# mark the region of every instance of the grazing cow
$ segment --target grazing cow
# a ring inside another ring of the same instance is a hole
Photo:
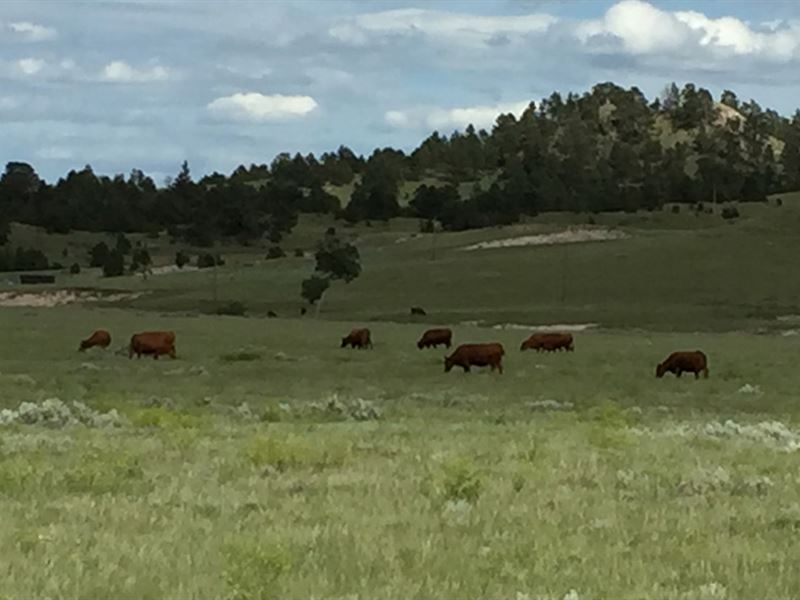
[[[157,360],[160,355],[168,355],[175,360],[176,356],[175,343],[175,333],[171,331],[154,331],[135,334],[131,337],[129,348],[129,358],[132,358],[134,354],[139,358],[143,355],[153,355],[153,358]]]
[[[452,331],[448,328],[440,328],[436,329],[430,329],[424,332],[417,344],[418,349],[434,347],[434,348],[441,344],[446,346],[449,350],[451,346],[452,336]]]
[[[505,353],[502,345],[498,343],[482,343],[478,344],[460,344],[450,356],[446,356],[444,360],[444,368],[445,372],[449,372],[453,366],[458,366],[462,367],[465,373],[470,372],[470,366],[490,366],[491,371],[498,370],[501,375],[504,371],[501,363],[502,357]]]
[[[410,311],[412,316],[415,315],[425,316],[426,315],[426,311],[421,307],[411,307]]]
[[[364,349],[368,347],[372,348],[370,329],[364,328],[360,329],[354,329],[346,336],[342,339],[340,347],[344,348],[349,345],[353,348],[357,348]]]
[[[268,311],[267,316],[269,318],[276,318],[277,316],[277,314],[273,311],[269,310],[271,311]]]
[[[534,333],[520,345],[521,352],[530,349],[534,349],[538,352],[543,351],[547,351],[551,352],[559,350],[574,351],[574,342],[572,334],[568,333],[563,333],[552,332],[548,333]]]
[[[680,351],[671,353],[663,362],[658,364],[656,370],[656,377],[661,378],[667,372],[674,373],[677,377],[681,377],[682,372],[693,372],[696,380],[699,376],[702,371],[704,378],[708,378],[708,367],[706,355],[701,351]]]
[[[88,349],[96,346],[105,349],[111,344],[111,337],[108,331],[104,330],[97,330],[92,333],[90,337],[80,342],[79,349],[82,352]]]

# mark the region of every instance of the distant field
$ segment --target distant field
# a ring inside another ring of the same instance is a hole
[[[0,406],[15,410],[21,401],[78,400],[97,411],[119,410],[118,429],[14,424],[0,427],[0,552],[4,558],[0,597],[14,600],[34,597],[163,599],[276,598],[480,598],[617,599],[794,598],[800,581],[792,560],[800,551],[796,452],[800,447],[798,338],[739,334],[667,334],[615,331],[576,333],[576,352],[550,355],[518,352],[524,332],[457,326],[456,342],[498,340],[506,345],[505,374],[442,372],[442,350],[418,351],[414,344],[424,324],[371,323],[376,347],[372,351],[340,350],[338,340],[355,322],[194,317],[71,307],[58,309],[2,309],[0,321]],[[113,352],[136,330],[168,327],[178,332],[178,360],[130,360]],[[711,373],[709,380],[654,378],[655,363],[673,349],[700,347],[709,354]],[[76,352],[78,340],[99,325],[114,335],[111,351]]]
[[[437,322],[481,321],[488,323],[594,323],[613,328],[640,327],[653,330],[702,331],[785,329],[779,318],[800,314],[800,279],[796,274],[796,256],[800,255],[800,200],[786,194],[784,205],[739,204],[742,217],[735,222],[725,222],[718,213],[697,215],[683,208],[678,215],[668,210],[651,213],[583,215],[543,214],[521,225],[456,233],[418,234],[418,223],[411,219],[351,227],[335,222],[338,234],[356,244],[362,255],[363,275],[349,285],[335,284],[325,299],[320,316],[326,319],[356,319],[362,321],[407,321],[410,305],[422,305]],[[298,315],[302,302],[299,295],[300,284],[313,270],[313,258],[294,258],[295,248],[310,254],[331,222],[322,217],[307,217],[281,245],[290,256],[282,260],[265,261],[267,244],[214,248],[226,257],[227,265],[217,270],[156,276],[144,281],[138,276],[104,279],[93,269],[76,276],[59,275],[59,285],[123,289],[147,293],[123,306],[160,312],[209,312],[218,302],[241,301],[255,317],[271,310],[283,317]],[[589,224],[623,231],[628,239],[610,242],[533,246],[466,252],[461,249],[478,242],[557,231]],[[83,256],[102,235],[50,236],[17,226],[12,243],[35,241],[67,265],[73,256]],[[178,249],[164,234],[157,240],[142,238],[159,264],[171,264]],[[68,257],[58,258],[65,247]]]

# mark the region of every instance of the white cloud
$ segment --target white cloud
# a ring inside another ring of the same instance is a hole
[[[492,105],[479,105],[467,107],[444,108],[438,107],[421,107],[403,110],[395,110],[387,111],[384,116],[387,123],[393,127],[432,130],[432,129],[447,132],[451,129],[462,129],[471,124],[477,128],[489,129],[494,123],[498,115],[511,113],[519,117],[529,104],[529,100],[520,102],[503,103]]]
[[[113,61],[104,67],[102,75],[103,79],[107,81],[129,83],[137,83],[163,81],[168,79],[170,74],[166,68],[158,65],[147,68],[136,68],[123,61]]]
[[[557,22],[557,18],[546,14],[538,14],[503,16],[487,16],[443,11],[409,8],[362,14],[341,23],[329,29],[329,35],[342,42],[357,45],[365,44],[371,35],[377,36],[396,35],[426,35],[434,39],[444,39],[461,44],[484,44],[499,36],[523,36],[528,34],[545,32],[548,28]]]
[[[45,60],[34,58],[25,58],[17,61],[16,64],[17,69],[25,75],[34,75],[40,72],[45,67]]]
[[[279,94],[271,95],[266,95],[254,92],[248,93],[237,93],[229,96],[219,97],[208,104],[207,109],[213,114],[218,117],[242,121],[264,122],[306,116],[318,107],[317,101],[308,96],[287,96]]]
[[[56,30],[52,28],[28,22],[16,22],[8,24],[8,29],[24,38],[25,40],[34,42],[50,40],[57,36]]]
[[[622,0],[608,9],[601,19],[578,22],[574,28],[574,35],[588,46],[602,51],[604,39],[609,37],[620,42],[625,51],[634,55],[657,55],[666,56],[690,53],[702,50],[710,51],[716,58],[729,58],[733,56],[749,56],[770,60],[784,61],[797,58],[800,47],[800,24],[775,21],[762,24],[760,31],[741,20],[733,17],[710,18],[701,13],[693,11],[667,12],[641,0]]]

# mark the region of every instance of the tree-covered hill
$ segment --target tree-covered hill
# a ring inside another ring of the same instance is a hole
[[[636,88],[624,89],[612,83],[601,83],[582,95],[556,93],[528,107],[518,118],[511,114],[499,115],[491,131],[468,128],[446,135],[435,131],[410,153],[388,147],[376,150],[366,159],[343,146],[320,157],[280,154],[269,163],[238,167],[229,175],[214,173],[193,181],[186,162],[176,177],[160,186],[135,167],[128,176],[97,176],[88,165],[54,182],[43,181],[29,163],[9,162],[0,181],[0,243],[10,220],[40,226],[57,233],[78,230],[114,232],[168,230],[176,237],[198,245],[208,245],[227,237],[244,242],[266,236],[276,242],[295,225],[298,213],[330,213],[350,221],[383,220],[402,215],[422,219],[432,226],[436,220],[446,229],[457,230],[514,222],[523,216],[546,211],[596,212],[661,208],[667,202],[763,201],[769,193],[800,189],[800,110],[791,119],[760,107],[755,101],[740,102],[734,93],[726,90],[716,103],[709,92],[692,84],[668,86],[659,98],[650,101]]]

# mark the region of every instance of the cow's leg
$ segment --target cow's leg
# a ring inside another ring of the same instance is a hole
[[[681,376],[683,371],[679,369],[676,371],[676,375],[679,379]]]
[[[696,380],[699,379],[699,372],[697,371],[695,371],[694,374]]]
[[[470,366],[468,365],[462,365],[463,369],[465,373],[470,373],[471,371]]]

